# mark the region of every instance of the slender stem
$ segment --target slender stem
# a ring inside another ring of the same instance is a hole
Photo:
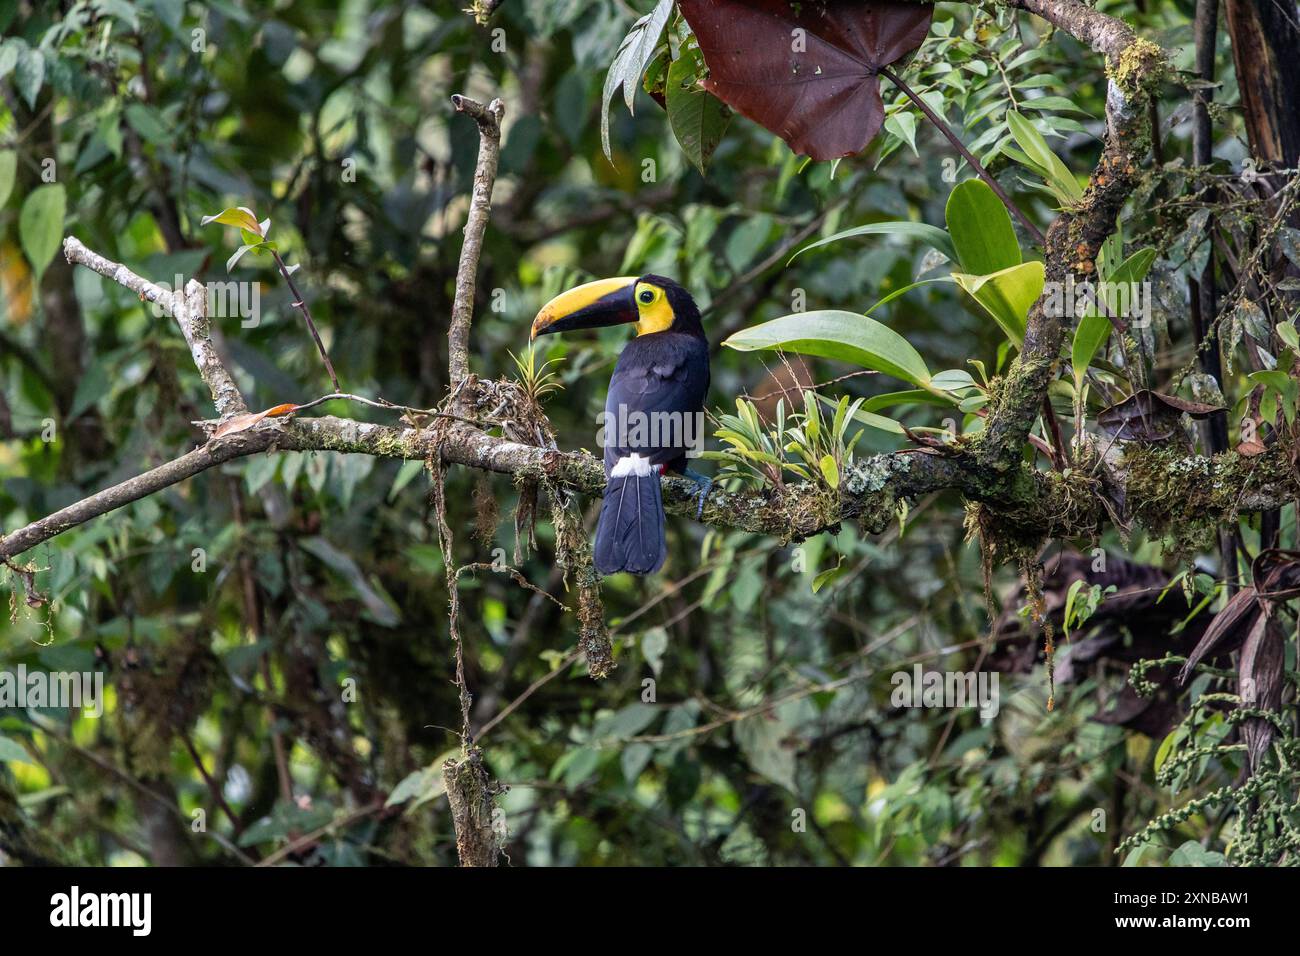
[[[294,298],[294,305],[302,314],[309,331],[319,351],[336,393],[342,391],[339,381],[310,313],[309,309],[304,298],[297,288],[287,267],[277,251],[271,250],[275,261],[281,273],[285,279]]]
[[[992,176],[956,136],[946,122],[931,110],[929,106],[894,72],[889,67],[881,67],[879,72],[887,78],[911,99],[933,125],[937,128],[968,163],[981,179],[985,181],[1012,214],[1016,216],[1033,237],[1041,245],[1045,245],[1045,234],[1014,203]]]
[[[469,375],[468,351],[478,267],[484,237],[490,214],[490,204],[497,173],[500,149],[501,123],[505,108],[500,99],[494,99],[486,106],[458,93],[451,98],[456,111],[470,116],[478,123],[480,142],[472,186],[470,204],[463,233],[464,237],[456,276],[454,300],[448,334],[448,358],[449,386],[454,387]]]

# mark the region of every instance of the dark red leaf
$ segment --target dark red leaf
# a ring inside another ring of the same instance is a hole
[[[703,84],[715,96],[785,140],[792,149],[820,161],[853,155],[861,151],[879,131],[884,119],[877,72],[919,46],[929,31],[933,5],[903,2],[864,3],[859,0],[806,1],[793,6],[782,0],[680,0],[679,7],[695,34],[710,74]]]
[[[1239,661],[1239,690],[1242,708],[1275,711],[1281,706],[1285,656],[1285,641],[1281,629],[1273,617],[1261,613],[1244,644]],[[1264,718],[1247,718],[1241,724],[1241,738],[1247,749],[1248,765],[1252,773],[1257,772],[1277,730],[1272,722]]]
[[[1242,643],[1255,625],[1257,616],[1260,612],[1259,599],[1254,587],[1245,587],[1237,593],[1213,619],[1212,623],[1194,649],[1180,672],[1179,683],[1185,685],[1197,664],[1213,651],[1220,654],[1230,652]]]
[[[1158,442],[1174,437],[1180,430],[1181,415],[1185,414],[1200,420],[1222,409],[1218,406],[1184,400],[1178,397],[1143,389],[1100,412],[1097,417],[1098,426],[1105,435],[1127,441]]]
[[[1300,552],[1280,549],[1267,549],[1260,552],[1252,563],[1252,577],[1255,587],[1261,598],[1271,601],[1284,601],[1300,596]]]

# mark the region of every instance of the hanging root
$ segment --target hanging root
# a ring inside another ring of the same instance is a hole
[[[1026,584],[1026,591],[1032,618],[1043,629],[1045,662],[1048,684],[1048,696],[1046,708],[1050,713],[1054,708],[1055,681],[1054,676],[1054,660],[1055,650],[1053,626],[1046,612],[1045,603],[1042,586],[1044,568],[1042,562],[1035,558],[1021,558],[1020,568]]]
[[[589,675],[595,679],[606,678],[616,666],[608,631],[604,619],[604,610],[599,587],[599,576],[594,568],[590,541],[582,522],[582,515],[575,494],[548,483],[547,488],[555,531],[556,564],[565,571],[566,583],[571,574],[578,590],[579,648],[586,657]]]
[[[1044,650],[1048,683],[1047,711],[1053,710],[1055,701],[1054,657],[1055,653],[1054,629],[1046,613],[1042,585],[1043,566],[1039,558],[1044,543],[1042,527],[1010,521],[1007,515],[995,512],[985,503],[967,502],[965,524],[968,539],[978,537],[983,575],[986,606],[991,623],[997,619],[992,588],[992,574],[995,566],[1005,561],[1014,561],[1024,578],[1032,620],[1042,628],[1044,635]]]
[[[450,758],[443,763],[442,774],[456,837],[458,858],[462,867],[495,867],[504,842],[505,832],[503,811],[496,807],[494,798],[506,790],[492,780],[483,763],[483,753],[478,747],[469,747],[460,761]]]

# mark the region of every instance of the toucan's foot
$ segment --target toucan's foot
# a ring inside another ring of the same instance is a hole
[[[713,478],[702,475],[688,468],[683,471],[684,476],[692,480],[699,489],[697,496],[697,520],[701,520],[705,501],[714,484]]]

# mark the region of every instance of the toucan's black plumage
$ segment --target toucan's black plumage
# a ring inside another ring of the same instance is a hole
[[[544,307],[533,324],[533,335],[635,322],[638,334],[623,349],[612,375],[605,407],[604,457],[607,485],[595,537],[594,562],[598,572],[648,574],[660,570],[666,555],[660,475],[668,470],[686,474],[702,484],[701,505],[710,483],[687,470],[688,443],[702,439],[699,426],[710,380],[709,350],[697,306],[687,291],[671,279],[651,274],[640,277],[597,281],[566,292]]]

